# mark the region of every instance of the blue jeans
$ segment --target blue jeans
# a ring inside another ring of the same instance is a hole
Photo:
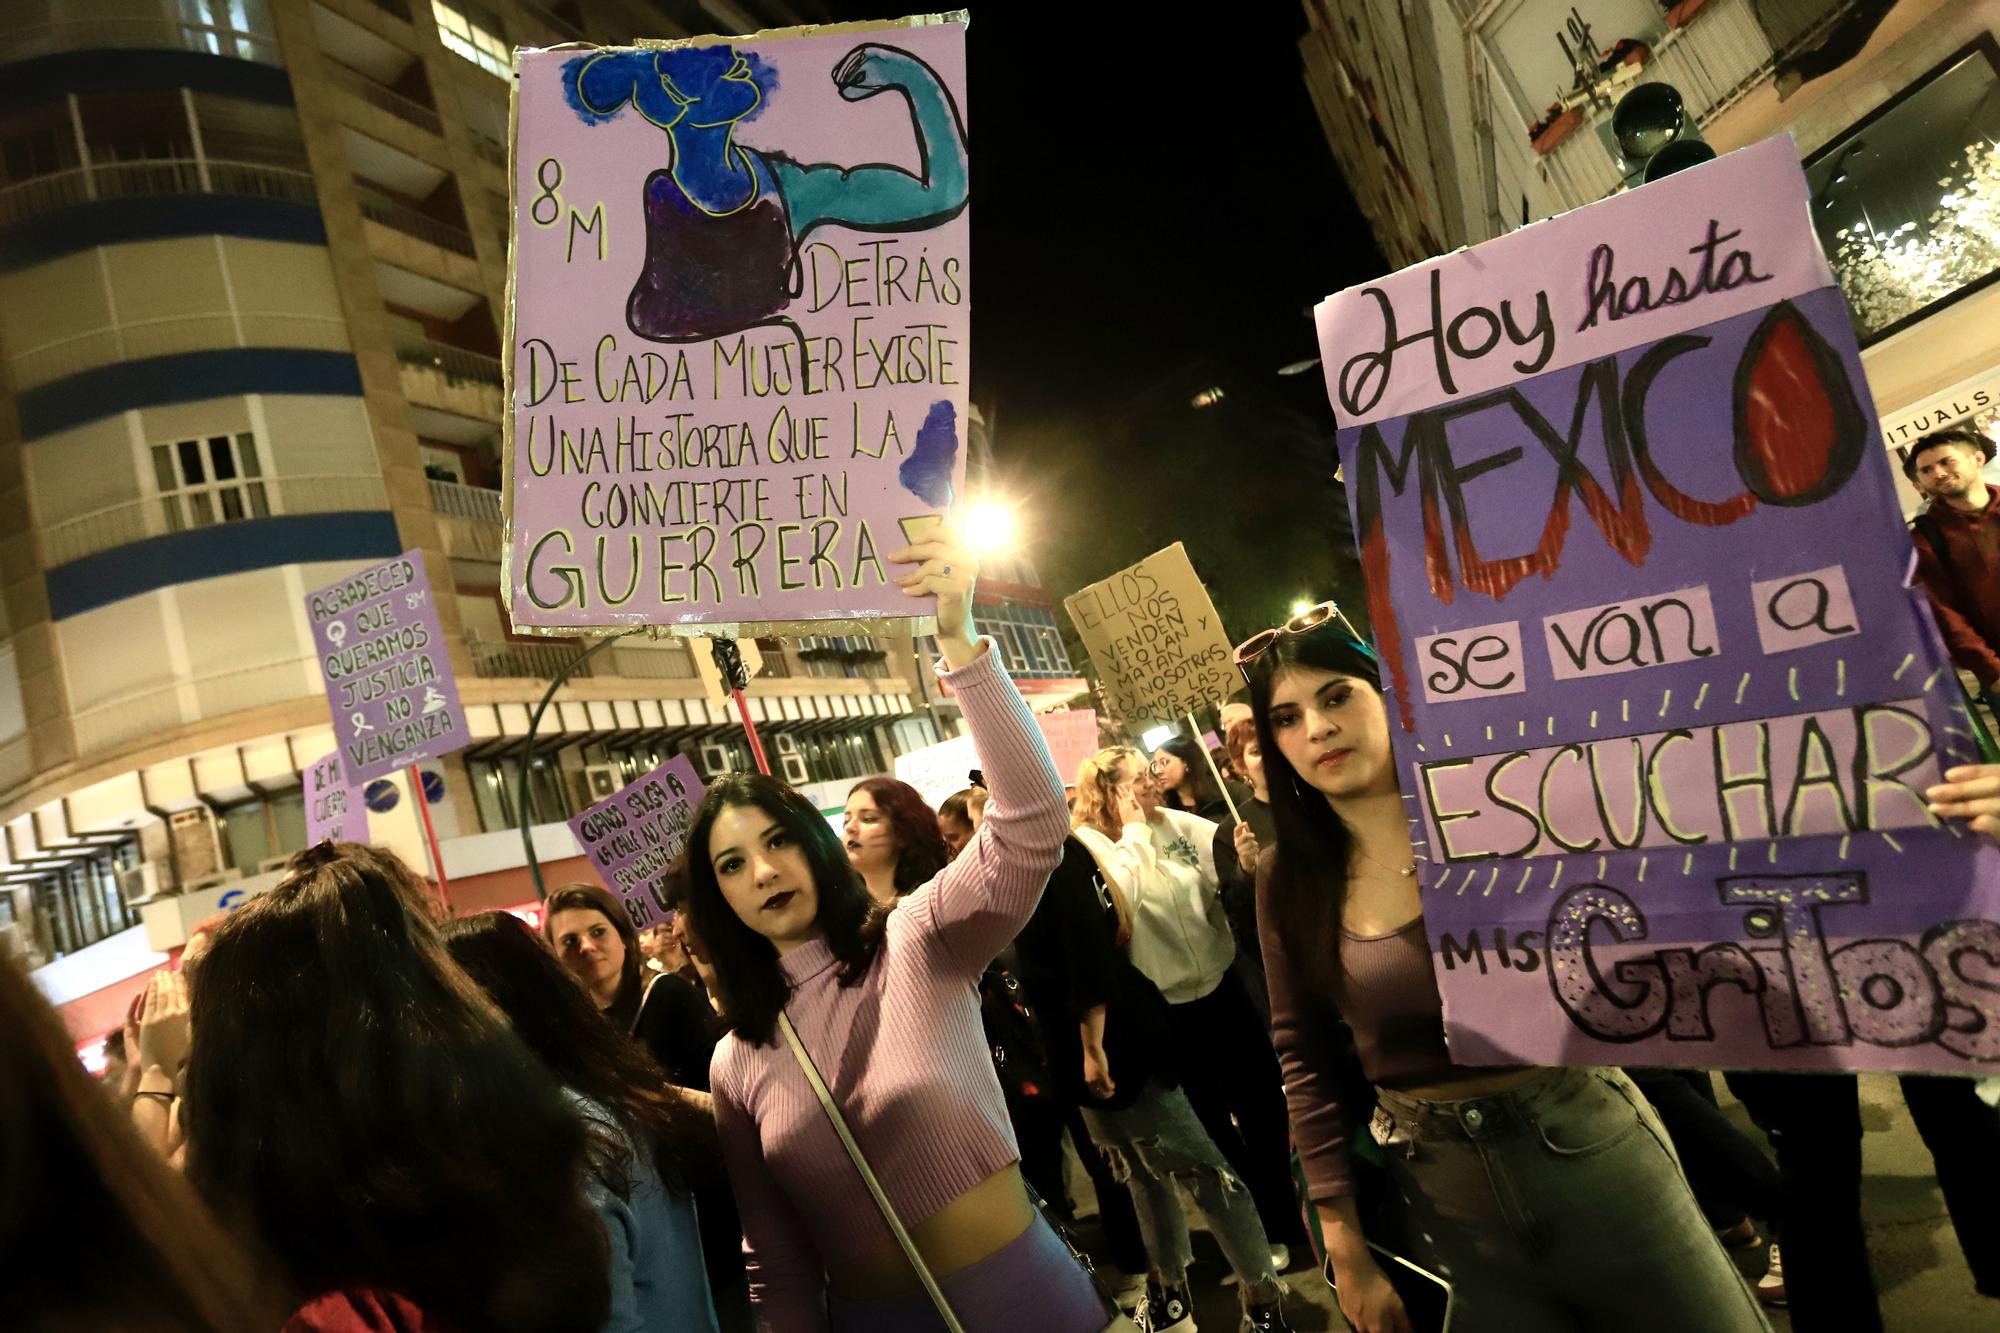
[[[1154,1275],[1168,1284],[1183,1285],[1191,1254],[1188,1224],[1176,1183],[1187,1188],[1240,1282],[1245,1302],[1262,1305],[1280,1297],[1267,1236],[1251,1195],[1202,1126],[1182,1090],[1151,1084],[1133,1104],[1120,1109],[1082,1108],[1093,1139],[1101,1146],[1116,1178],[1124,1181],[1131,1194]]]
[[[1405,1207],[1405,1220],[1431,1244],[1427,1258],[1455,1285],[1454,1333],[1769,1333],[1766,1318],[1695,1203],[1659,1118],[1627,1076],[1613,1069],[1550,1069],[1519,1088],[1491,1096],[1452,1101],[1425,1101],[1382,1088],[1370,1131]]]

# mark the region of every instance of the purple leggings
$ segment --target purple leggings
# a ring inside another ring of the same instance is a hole
[[[1100,1333],[1111,1316],[1093,1284],[1053,1230],[1039,1216],[1018,1238],[982,1261],[937,1280],[966,1333],[996,1333],[1033,1326],[1037,1333]],[[920,1288],[911,1294],[863,1302],[830,1299],[831,1333],[938,1333],[944,1326],[927,1294]]]

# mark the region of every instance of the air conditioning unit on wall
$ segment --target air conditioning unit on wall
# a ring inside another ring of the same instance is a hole
[[[780,754],[781,775],[786,782],[795,787],[803,786],[811,779],[803,756],[794,751]]]
[[[796,737],[792,734],[787,732],[775,733],[774,740],[776,752],[782,755],[790,755],[798,753],[798,745]]]
[[[120,893],[127,905],[136,905],[160,895],[161,881],[158,864],[154,862],[144,862],[118,872]]]
[[[700,745],[697,756],[697,764],[704,779],[718,777],[733,771],[733,763],[728,747],[714,742],[707,742]]]

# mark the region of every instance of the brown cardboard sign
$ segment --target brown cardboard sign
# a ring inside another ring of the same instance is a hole
[[[1126,722],[1178,719],[1197,707],[1224,699],[1241,684],[1233,666],[1233,646],[1181,543],[1177,543],[1116,574],[1086,587],[1066,599],[1065,605],[1093,660],[1107,712]]]

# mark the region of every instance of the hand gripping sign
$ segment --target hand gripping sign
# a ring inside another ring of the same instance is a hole
[[[1425,913],[1455,1061],[1969,1072],[2000,1070],[2000,850],[1928,815],[1921,793],[1946,766],[1976,758],[1969,717],[1922,594],[1907,585],[1912,560],[1847,314],[1816,241],[1794,147],[1782,138],[1327,299],[1318,310],[1320,338],[1403,787],[1423,869]]]

